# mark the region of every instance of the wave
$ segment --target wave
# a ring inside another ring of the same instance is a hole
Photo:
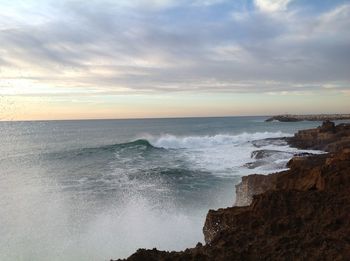
[[[148,140],[144,139],[137,139],[137,140],[129,142],[117,144],[111,145],[116,148],[121,147],[119,148],[135,147],[139,147],[141,146],[147,148],[151,148],[149,149],[155,148]]]
[[[172,135],[167,134],[162,136],[158,138],[153,137],[149,137],[150,144],[157,148],[174,149],[197,149],[206,148],[224,145],[240,145],[240,144],[256,140],[271,138],[276,138],[290,136],[291,134],[280,132],[267,132],[247,133],[245,132],[240,134],[235,135],[225,134],[219,134],[211,136],[188,136],[180,137]]]
[[[50,153],[51,155],[58,156],[66,153],[63,157],[81,156],[94,154],[114,152],[120,150],[132,150],[145,151],[165,149],[194,149],[211,148],[226,145],[232,145],[237,146],[249,142],[271,138],[290,136],[290,134],[279,132],[258,132],[256,133],[243,133],[235,135],[225,134],[220,134],[209,136],[210,135],[202,136],[176,136],[167,134],[157,137],[149,135],[145,137],[128,142],[88,148],[81,148],[62,152]]]
[[[84,148],[55,153],[49,155],[50,159],[84,160],[89,161],[94,160],[100,162],[118,162],[118,164],[132,164],[126,168],[134,169],[133,165],[142,165],[142,168],[149,167],[163,166],[164,162],[167,164],[172,161],[175,166],[190,163],[194,168],[198,168],[215,173],[220,172],[231,172],[236,166],[240,166],[250,161],[250,153],[256,148],[253,141],[290,136],[290,134],[279,132],[266,132],[246,133],[238,134],[223,134],[200,136],[176,136],[168,134],[160,136],[146,136],[129,142],[107,145],[91,148]],[[175,150],[184,150],[183,153]]]
[[[108,145],[102,145],[104,146],[82,148],[65,151],[49,153],[47,155],[56,159],[73,158],[79,157],[90,156],[100,154],[111,154],[119,150],[142,151],[158,150],[162,148],[157,148],[152,145],[148,140],[142,139],[138,139],[130,142],[119,143]]]
[[[92,148],[85,148],[79,150],[81,151],[96,151],[115,150],[121,148],[140,148],[151,149],[155,149],[155,145],[154,147],[148,140],[144,139],[138,139],[130,142],[120,143],[110,145],[106,145],[98,147]]]

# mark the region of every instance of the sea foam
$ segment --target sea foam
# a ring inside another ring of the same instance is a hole
[[[160,147],[170,149],[189,148],[193,149],[200,148],[206,148],[223,145],[236,145],[255,140],[270,138],[274,138],[286,136],[291,136],[287,133],[277,132],[267,132],[247,133],[245,132],[240,134],[235,135],[225,134],[218,134],[210,136],[209,135],[203,136],[176,136],[168,134],[163,135],[159,137],[148,137],[151,144],[156,147]]]

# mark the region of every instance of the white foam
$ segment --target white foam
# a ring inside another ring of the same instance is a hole
[[[271,166],[264,166],[263,168],[249,169],[242,166],[246,163],[254,161],[251,157],[251,152],[258,149],[270,149],[292,151],[297,151],[296,149],[292,149],[288,146],[279,146],[270,144],[261,148],[254,147],[252,141],[270,138],[278,138],[291,136],[291,134],[278,131],[279,132],[264,132],[233,134],[223,134],[200,136],[177,136],[166,134],[159,137],[148,136],[147,138],[153,146],[169,149],[180,149],[191,167],[192,168],[211,172],[215,176],[248,175],[254,173],[267,173],[267,169],[277,171],[278,162],[271,162]],[[275,160],[281,160],[278,156]],[[283,160],[289,160],[284,158]]]
[[[238,145],[250,141],[269,138],[275,138],[287,136],[291,135],[286,133],[280,132],[267,132],[247,133],[245,132],[240,134],[235,135],[225,134],[219,134],[211,136],[208,135],[204,136],[176,136],[168,134],[163,135],[160,137],[150,137],[149,140],[152,145],[156,147],[160,147],[168,149],[172,149],[189,148],[193,149],[198,148],[208,148],[216,146],[225,145]]]

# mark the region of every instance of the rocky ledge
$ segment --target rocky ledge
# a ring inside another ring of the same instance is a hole
[[[278,183],[287,183],[300,173],[309,171],[311,165],[320,164],[316,159],[324,157],[322,156],[310,157],[311,154],[305,154],[298,154],[286,165],[291,169],[285,172],[281,172],[268,175],[251,175],[243,177],[241,182],[236,187],[236,206],[244,206],[250,204],[254,195],[259,194],[271,189],[277,189],[276,184],[278,180],[283,180]],[[309,149],[320,150],[333,153],[350,147],[350,124],[342,124],[336,125],[332,122],[326,121],[319,127],[314,129],[302,130],[296,133],[293,137],[287,138],[284,140],[290,145],[302,149]],[[259,152],[261,154],[265,152],[264,149],[256,152],[253,156]],[[290,177],[285,177],[284,173],[291,173]]]
[[[302,130],[298,132],[291,138],[287,139],[288,143],[293,146],[302,149],[314,149],[321,150],[329,152],[335,152],[341,150],[342,148],[346,148],[350,147],[350,124],[338,124],[336,127],[333,122],[327,121],[319,127],[314,129]]]
[[[323,114],[303,115],[296,115],[287,114],[283,115],[279,115],[273,116],[267,119],[266,118],[266,122],[274,121],[287,122],[306,121],[324,121],[345,120],[350,119],[350,114]]]
[[[242,183],[237,186],[237,206],[216,210],[209,210],[203,229],[206,245],[199,244],[195,247],[179,252],[171,252],[141,249],[127,259],[133,261],[146,260],[350,260],[350,147],[348,141],[350,134],[350,125],[336,125],[326,121],[320,128],[299,132],[288,141],[291,145],[306,148],[324,149],[332,153],[292,158],[288,164],[289,170],[269,175],[251,175],[242,179]]]

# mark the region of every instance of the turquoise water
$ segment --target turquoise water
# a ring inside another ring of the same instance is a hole
[[[112,258],[126,257],[138,248],[158,248],[166,250],[178,250],[195,245],[199,241],[203,241],[202,228],[208,209],[230,206],[234,201],[234,185],[238,183],[241,176],[253,173],[268,173],[282,169],[296,150],[284,144],[267,143],[261,148],[257,148],[251,141],[263,139],[288,136],[300,129],[316,127],[320,122],[281,123],[277,122],[264,123],[265,117],[227,117],[223,118],[200,118],[121,120],[53,121],[31,122],[0,122],[0,172],[0,189],[2,196],[0,200],[0,260],[108,260]],[[271,158],[264,164],[254,169],[246,168],[244,164],[254,161],[251,157],[251,152],[258,149],[274,149],[289,152]]]

